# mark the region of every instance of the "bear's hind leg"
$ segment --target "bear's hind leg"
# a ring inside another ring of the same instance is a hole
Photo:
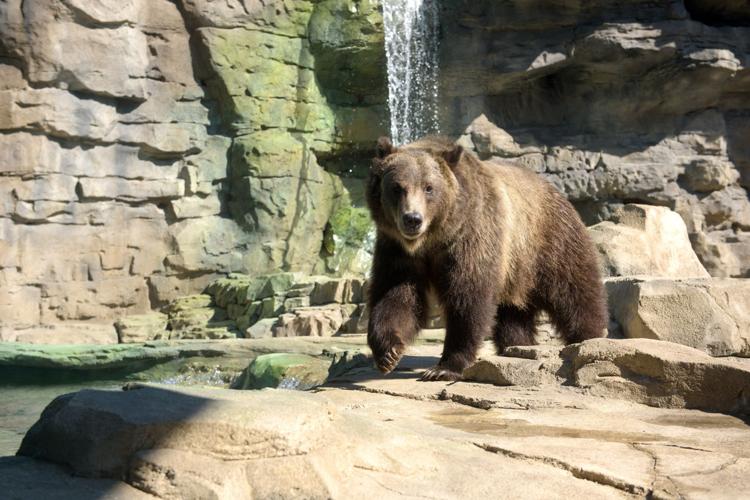
[[[604,290],[593,262],[588,268],[581,266],[578,276],[563,275],[558,277],[555,288],[548,291],[545,307],[553,324],[568,344],[581,342],[588,339],[600,337],[604,334],[608,319],[608,315]]]
[[[485,337],[491,333],[495,310],[495,306],[487,295],[483,296],[479,295],[470,302],[453,303],[449,302],[445,303],[446,327],[446,333],[443,353],[441,359],[437,365],[425,371],[419,379],[425,381],[434,381],[441,380],[448,381],[461,379],[463,370],[475,361],[477,353]]]
[[[500,305],[497,311],[496,322],[494,332],[494,341],[498,354],[502,354],[505,349],[510,346],[517,346],[532,345],[536,344],[535,338],[536,330],[536,323],[535,323],[537,311],[534,307],[530,306],[525,309],[510,305]]]

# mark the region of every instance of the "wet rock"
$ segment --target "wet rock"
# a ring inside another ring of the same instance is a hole
[[[647,275],[670,277],[708,277],[708,273],[698,259],[691,246],[683,220],[675,213],[664,207],[627,204],[614,217],[614,221],[605,221],[590,227],[589,232],[599,252],[603,266],[603,275],[608,276]]]
[[[621,327],[625,337],[657,339],[678,343],[702,350],[714,356],[727,356],[731,355],[750,356],[750,279],[687,279],[673,280],[654,278],[622,278],[606,280],[611,314]]]
[[[297,354],[274,353],[258,356],[232,384],[230,388],[249,390],[247,389],[277,388],[305,390],[321,384],[326,380],[331,363],[330,359],[320,358]]]

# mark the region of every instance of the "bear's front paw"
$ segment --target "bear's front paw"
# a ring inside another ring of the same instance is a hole
[[[376,358],[375,363],[376,368],[383,374],[387,374],[391,372],[395,369],[402,357],[405,347],[403,344],[397,344],[389,349],[383,356]]]
[[[424,381],[455,381],[462,380],[462,374],[437,365],[428,369],[420,376],[419,380]]]

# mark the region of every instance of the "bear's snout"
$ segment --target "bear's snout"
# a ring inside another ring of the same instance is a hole
[[[423,216],[418,212],[407,212],[402,217],[402,221],[404,230],[411,233],[415,233],[418,232],[422,225],[423,221]]]

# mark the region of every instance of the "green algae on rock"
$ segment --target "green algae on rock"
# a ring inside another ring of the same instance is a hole
[[[337,377],[352,369],[369,365],[368,357],[359,350],[338,352],[324,351],[321,356],[315,356],[291,353],[272,353],[258,356],[231,384],[231,389],[252,389],[275,388],[306,390],[325,383],[329,377]]]
[[[328,374],[329,361],[301,354],[275,353],[258,356],[230,386],[234,389],[248,389],[277,388],[306,389],[311,388],[324,382]]]

